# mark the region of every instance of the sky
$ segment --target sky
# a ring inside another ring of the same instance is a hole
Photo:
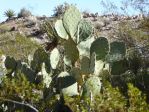
[[[94,12],[92,13],[98,12],[100,14],[103,10],[102,6],[100,4],[101,0],[0,0],[0,21],[3,21],[7,18],[4,16],[4,12],[9,9],[10,9],[14,10],[16,14],[21,10],[19,9],[25,8],[31,11],[33,15],[41,16],[43,15],[50,16],[54,13],[53,12],[54,7],[65,2],[72,4],[76,4],[77,7],[82,11],[86,10],[90,12]],[[115,4],[120,4],[120,0],[109,0],[112,2],[117,3]]]

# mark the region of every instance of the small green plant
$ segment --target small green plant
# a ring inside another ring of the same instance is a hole
[[[32,108],[33,107],[32,105],[38,104],[38,103],[42,97],[42,92],[43,86],[41,82],[39,85],[31,83],[30,83],[24,75],[24,74],[18,72],[18,73],[14,78],[4,77],[3,80],[0,91],[0,105],[2,104],[7,105],[9,111],[18,110],[34,111],[37,110],[36,107]],[[15,106],[12,106],[13,103]],[[16,109],[15,105],[16,106],[18,107]],[[20,106],[20,107],[18,106],[19,104]],[[7,104],[8,102],[8,106]]]
[[[10,9],[6,11],[5,10],[4,14],[7,18],[8,16],[8,19],[10,19],[15,16],[15,12],[12,10]]]
[[[128,86],[129,90],[128,88],[129,102],[130,106],[128,110],[131,112],[133,112],[137,110],[137,112],[148,112],[149,110],[149,106],[146,101],[146,97],[139,89],[135,87],[131,84],[128,84]]]
[[[94,104],[92,104],[92,109],[96,112],[115,112],[113,111],[122,112],[126,112],[127,108],[126,105],[127,101],[126,103],[127,100],[126,99],[121,93],[118,88],[113,88],[109,82],[106,82],[104,85],[102,94],[100,94],[100,96],[96,98]]]

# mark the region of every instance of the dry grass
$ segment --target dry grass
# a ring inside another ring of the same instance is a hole
[[[25,60],[29,54],[32,54],[35,50],[36,49],[37,49],[39,45],[36,43],[32,41],[28,38],[24,36],[23,36],[20,34],[13,32],[6,32],[8,33],[1,34],[0,37],[0,48],[2,52],[6,55],[9,55],[17,59]]]

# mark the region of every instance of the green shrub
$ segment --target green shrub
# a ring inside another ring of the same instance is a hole
[[[97,112],[116,112],[114,111],[119,112],[125,112],[127,107],[126,108],[126,103],[127,103],[125,98],[120,92],[118,89],[119,88],[114,88],[109,84],[111,83],[106,82],[104,86],[103,91],[100,97],[98,97],[95,101],[95,105],[93,107],[94,111]]]
[[[0,105],[3,104],[7,105],[9,111],[19,110],[19,112],[22,111],[24,112],[28,107],[28,106],[24,104],[36,105],[34,104],[38,105],[39,102],[42,98],[42,91],[40,91],[44,88],[43,87],[42,83],[38,85],[36,83],[36,85],[32,83],[30,83],[24,75],[25,74],[19,73],[13,78],[5,77],[4,76],[3,80],[0,90]],[[19,107],[18,104],[19,102],[21,105]],[[21,104],[21,103],[21,102],[25,102],[24,103]],[[15,106],[11,105],[14,104]],[[17,107],[17,108],[15,107],[16,105]]]
[[[146,102],[146,98],[144,94],[137,88],[132,85],[133,84],[128,84],[129,89],[128,90],[129,100],[129,104],[130,106],[128,110],[131,112],[135,112],[137,109],[137,112],[148,112],[149,110],[149,106]]]

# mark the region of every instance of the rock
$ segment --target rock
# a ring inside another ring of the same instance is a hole
[[[37,22],[37,17],[35,16],[30,16],[25,18],[27,19],[25,20]]]
[[[131,17],[133,18],[131,19],[137,19],[139,17],[136,15]]]
[[[83,18],[88,18],[90,15],[88,12],[84,11],[83,14]]]
[[[12,31],[16,31],[18,29],[16,28],[18,27],[14,26],[9,30]]]
[[[36,24],[37,23],[33,21],[29,21],[25,26],[28,28],[34,27]]]
[[[111,27],[104,27],[102,28],[103,32],[105,30],[111,30],[113,28]]]
[[[118,19],[118,17],[117,16],[113,16],[109,18],[113,21],[117,21]]]
[[[96,27],[100,28],[98,27],[102,28],[100,27],[105,27],[106,25],[107,24],[103,21],[98,21],[95,23]]]

